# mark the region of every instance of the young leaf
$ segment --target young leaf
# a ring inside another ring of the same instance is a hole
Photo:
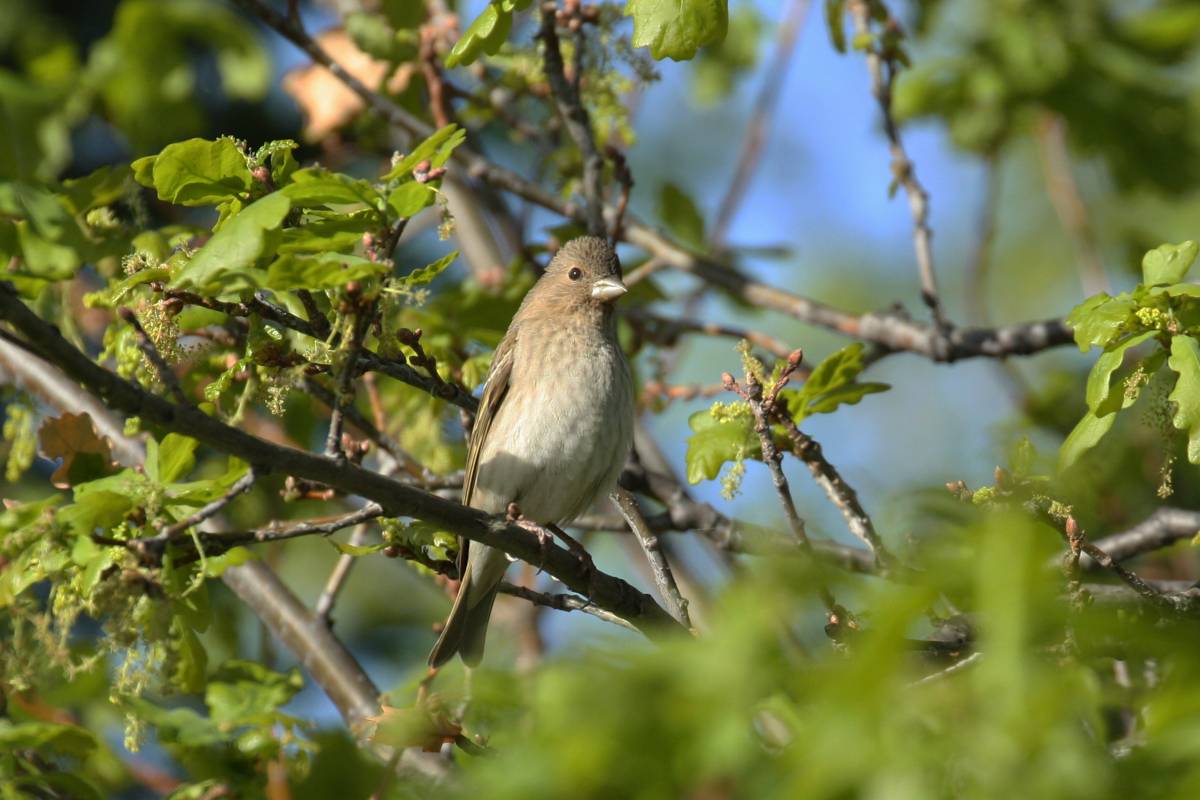
[[[294,207],[303,208],[315,208],[352,205],[362,203],[373,209],[379,209],[381,198],[368,181],[357,179],[338,173],[315,167],[297,170],[292,175],[292,182],[281,188],[279,192],[288,198]]]
[[[830,413],[843,404],[855,404],[868,394],[886,391],[891,386],[881,383],[857,383],[856,378],[864,368],[863,357],[864,347],[862,343],[854,343],[830,355],[815,367],[800,390],[784,390],[780,396],[786,402],[789,412],[797,423],[814,413]]]
[[[245,157],[231,139],[223,138],[213,141],[195,138],[166,146],[154,159],[152,165],[143,160],[135,164],[135,179],[156,190],[159,199],[178,205],[194,206],[211,205],[249,190],[253,184],[253,178],[247,166]],[[146,183],[146,167],[150,167],[150,182]]]
[[[693,413],[688,421],[693,433],[688,439],[685,459],[688,481],[693,484],[716,478],[725,462],[736,460],[739,456],[745,458],[761,458],[761,446],[750,415],[724,415],[720,418],[713,416],[711,408]]]
[[[1179,375],[1176,384],[1168,399],[1175,403],[1176,409],[1172,422],[1175,428],[1188,431],[1187,455],[1189,462],[1200,465],[1200,343],[1191,335],[1177,335],[1172,338],[1171,347],[1171,354],[1167,362],[1169,367]]]
[[[399,160],[383,178],[386,181],[410,177],[410,173],[423,161],[429,160],[433,167],[442,166],[457,146],[465,140],[466,132],[453,123],[440,129],[418,145],[408,154]]]
[[[400,185],[388,196],[388,204],[398,218],[411,218],[434,202],[436,198],[436,192],[431,186],[414,181],[410,181]]]
[[[426,266],[418,269],[393,282],[394,286],[408,289],[427,284],[432,281],[454,262],[458,255],[458,251],[454,251]]]
[[[39,430],[39,441],[42,453],[48,459],[63,459],[51,478],[52,483],[61,488],[89,481],[111,471],[112,460],[110,442],[96,433],[91,417],[86,412],[81,414],[66,413],[58,417],[47,419]]]
[[[1067,324],[1073,329],[1075,340],[1081,351],[1086,351],[1093,346],[1106,346],[1120,334],[1122,327],[1134,320],[1135,303],[1128,295],[1112,297],[1102,292],[1089,298],[1074,308],[1066,318]]]
[[[347,282],[380,275],[387,273],[388,265],[372,261],[358,256],[335,253],[325,253],[313,256],[281,255],[268,269],[265,284],[268,289],[281,290],[304,288],[317,290],[344,286]]]
[[[1138,335],[1131,337],[1116,345],[1111,345],[1099,358],[1090,372],[1086,388],[1086,401],[1090,410],[1100,416],[1115,412],[1120,408],[1120,399],[1114,403],[1111,399],[1118,396],[1111,384],[1112,375],[1121,365],[1128,350],[1156,336],[1157,331],[1149,331]]]
[[[1200,249],[1195,241],[1188,240],[1176,245],[1164,244],[1146,253],[1142,262],[1144,283],[1150,285],[1179,283],[1195,260]]]
[[[233,217],[199,250],[175,278],[173,285],[179,288],[193,288],[203,292],[222,293],[257,284],[251,269],[257,260],[274,249],[276,237],[268,236],[278,229],[291,207],[290,199],[279,192],[275,192],[255,202]]]
[[[532,0],[493,0],[470,25],[453,47],[445,60],[445,67],[451,68],[472,63],[485,53],[491,55],[497,52],[506,40],[511,27],[513,9],[525,8]]]
[[[634,17],[634,29],[632,42],[635,47],[649,47],[655,59],[669,58],[678,61],[691,59],[701,47],[724,39],[728,23],[728,0],[627,0],[623,15]]]
[[[1088,411],[1066,438],[1059,452],[1058,468],[1060,472],[1069,468],[1088,450],[1095,446],[1111,428],[1117,417],[1114,412],[1102,417],[1096,416],[1092,411]]]

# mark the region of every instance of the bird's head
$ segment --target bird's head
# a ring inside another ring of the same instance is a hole
[[[614,250],[605,239],[585,236],[570,240],[559,249],[542,276],[526,297],[522,310],[524,316],[586,311],[606,316],[611,303],[627,292],[626,286],[622,283],[620,263]]]

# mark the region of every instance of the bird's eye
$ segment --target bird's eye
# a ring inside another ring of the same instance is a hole
[[[582,271],[579,267],[574,267],[569,271],[568,276],[570,280],[575,281],[579,280],[582,276]]]

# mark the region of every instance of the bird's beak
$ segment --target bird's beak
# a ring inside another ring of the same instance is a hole
[[[619,280],[615,278],[601,278],[593,283],[591,293],[592,298],[600,302],[609,302],[617,299],[628,291],[627,287]]]

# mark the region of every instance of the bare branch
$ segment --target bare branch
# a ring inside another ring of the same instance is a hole
[[[579,611],[627,629],[637,631],[636,627],[622,618],[612,613],[596,607],[584,598],[573,594],[557,593],[553,594],[539,592],[506,582],[502,582],[499,589],[501,593],[527,600],[535,605],[566,612]]]
[[[787,479],[782,468],[782,457],[775,445],[763,400],[763,386],[752,373],[747,372],[745,392],[741,390],[729,373],[725,373],[723,380],[727,387],[743,396],[749,404],[752,411],[764,461],[770,470],[774,487],[793,536],[802,551],[816,562],[816,555],[807,534],[804,521],[797,512]],[[832,623],[841,618],[841,610],[828,587],[823,584],[818,584],[818,593],[827,610]]]
[[[1110,535],[1096,541],[1095,545],[1118,562],[1146,553],[1167,547],[1179,541],[1192,538],[1200,534],[1200,512],[1174,508],[1159,508],[1144,520],[1127,530]],[[1081,560],[1081,568],[1085,570],[1095,569],[1099,566],[1096,561],[1085,555]]]
[[[538,36],[542,40],[544,67],[551,94],[566,129],[579,148],[583,167],[581,190],[585,200],[585,217],[588,234],[604,237],[607,233],[604,216],[603,174],[604,160],[597,147],[588,114],[583,105],[579,90],[581,52],[577,49],[583,42],[582,36],[576,38],[575,82],[567,80],[557,32],[557,7],[554,2],[541,3],[541,26]]]
[[[898,25],[889,13],[882,41],[873,41],[870,29],[870,5],[864,0],[852,0],[848,7],[852,17],[856,34],[872,42],[865,50],[873,94],[879,106],[892,160],[891,168],[894,183],[904,188],[908,201],[913,224],[913,243],[920,279],[923,300],[930,309],[935,325],[940,332],[948,331],[950,324],[943,311],[938,293],[932,253],[932,232],[928,222],[930,198],[916,176],[915,166],[905,150],[892,110],[892,89],[896,71],[896,60],[885,37],[893,32],[888,29]]]
[[[627,491],[619,488],[610,495],[612,500],[619,510],[641,546],[649,564],[656,584],[662,597],[677,620],[687,629],[692,629],[688,608],[688,602],[680,592],[669,563],[666,559],[657,536],[652,532],[644,519],[633,495]]]

